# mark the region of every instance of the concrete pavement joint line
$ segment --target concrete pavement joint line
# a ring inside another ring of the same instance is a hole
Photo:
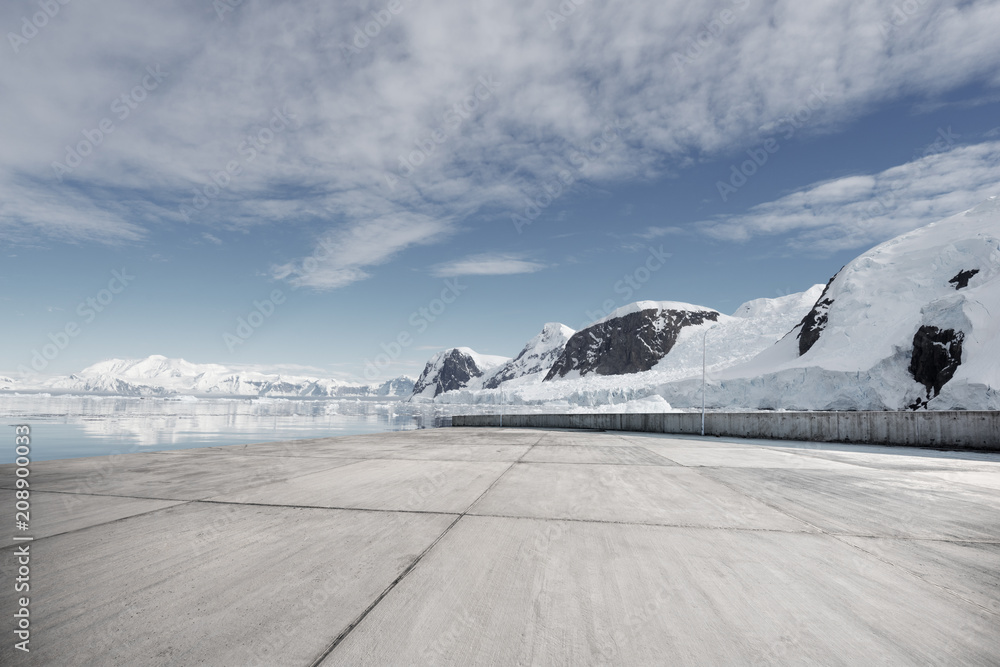
[[[36,543],[51,538],[104,526],[162,511],[174,509],[198,501],[180,501],[176,504],[161,508],[154,509],[100,523],[88,525],[54,534],[36,538],[31,542]],[[18,545],[12,544],[0,548],[0,552]],[[155,501],[161,499],[151,499]]]
[[[468,506],[461,516],[467,515],[499,482],[515,466],[522,463],[523,458],[547,436],[543,435],[525,451],[517,460],[513,462],[491,483],[487,489]]]
[[[951,540],[940,538],[931,538],[896,536],[887,537],[879,535],[836,532],[828,532],[819,533],[802,530],[798,531],[767,528],[754,528],[734,526],[716,526],[696,524],[668,523],[648,523],[603,519],[562,518],[552,517],[538,517],[519,515],[469,513],[468,516],[544,521],[570,522],[604,524],[640,527],[673,528],[711,530],[726,530],[756,533],[760,532],[799,535],[864,538],[869,539],[888,539],[906,542],[939,542],[953,544],[979,544],[1000,546],[1000,541],[992,540],[985,540],[981,541],[962,539]]]
[[[266,457],[277,458],[296,458],[311,459],[334,458],[357,458],[355,457],[341,457],[327,456],[283,453],[261,453],[247,452],[239,454],[239,456],[253,457],[262,458]]]
[[[782,508],[758,498],[747,492],[732,485],[724,480],[716,479],[712,477],[702,476],[711,481],[717,482],[737,493],[764,505],[796,521],[811,527],[823,534],[829,534],[827,531],[819,527],[804,519],[795,516]],[[696,467],[691,468],[698,474],[700,474]]]
[[[211,504],[267,507],[309,509],[387,513],[397,514],[402,513],[422,514],[455,516],[460,517],[463,513],[443,511],[396,509],[368,508],[362,507],[331,506],[299,505],[279,504],[255,502],[223,501],[218,500],[203,499],[191,501],[192,502]]]
[[[968,603],[985,610],[996,616],[1000,616],[1000,614],[964,597],[956,592],[942,585],[929,581],[918,573],[901,565],[885,559],[843,539],[844,535],[830,532],[805,520],[795,516],[781,508],[771,504],[729,484],[723,480],[715,480],[734,491],[763,504],[793,519],[815,528],[823,535],[827,536],[851,548],[888,565],[893,568],[905,573],[964,602]],[[874,536],[881,539],[887,536]]]
[[[420,562],[453,528],[467,513],[477,503],[495,486],[504,475],[512,469],[517,462],[513,462],[474,500],[466,510],[457,516],[427,548],[423,550],[393,582],[349,625],[336,636],[330,646],[311,663],[310,667],[318,667],[349,635],[367,616]]]
[[[72,491],[50,490],[39,488],[35,490],[41,493],[55,493],[69,495],[81,495],[107,497],[165,501],[176,501],[182,503],[201,501],[206,501],[211,498],[222,494],[214,492],[207,496],[193,499],[189,498],[173,498],[151,497],[91,492],[87,493],[80,493]],[[285,482],[302,477],[329,471],[336,468],[346,468],[351,465],[364,462],[368,459],[356,459],[349,463],[323,470],[306,472],[296,475],[267,481],[257,485],[248,487],[243,490],[249,490],[257,487],[279,482]],[[0,486],[0,490],[15,490],[14,487],[8,487]]]
[[[333,641],[315,660],[310,663],[310,667],[318,667],[368,615],[416,566],[430,550],[434,548],[437,544],[457,523],[463,517],[459,514],[432,543],[413,560],[401,574],[388,585],[362,613],[336,636]]]
[[[626,437],[652,439],[664,438],[674,440],[680,440],[694,444],[705,442],[732,444],[744,448],[760,448],[789,453],[800,453],[826,460],[821,454],[823,445],[835,446],[831,451],[851,453],[852,449],[837,449],[837,447],[850,448],[875,447],[893,450],[914,449],[923,454],[910,454],[900,451],[874,452],[862,452],[899,456],[920,456],[924,458],[938,458],[928,456],[928,452],[939,452],[943,454],[967,453],[996,455],[999,450],[970,447],[943,448],[935,446],[896,445],[881,443],[823,441],[765,438],[742,438],[735,436],[700,436],[696,434],[679,433],[638,432],[630,431]],[[796,442],[816,445],[816,447],[795,447],[791,444]],[[844,463],[864,468],[870,468],[868,463]],[[783,445],[766,443],[789,443]]]
[[[566,517],[538,517],[518,515],[469,513],[468,516],[484,518],[500,518],[518,520],[553,522],[569,522],[627,526],[634,527],[669,528],[753,532],[759,532],[802,535],[813,535],[817,536],[820,534],[807,531],[798,531],[764,528],[752,528],[732,526],[713,526],[709,525],[676,523],[672,524],[662,523],[646,523],[630,521],[603,519],[589,519]],[[854,537],[869,537],[867,536],[858,536],[850,535]]]
[[[353,458],[352,464],[364,461],[408,461],[425,462],[448,463],[502,463],[510,461],[475,460],[465,459],[457,459],[453,458],[449,459],[413,458],[389,457],[376,456],[359,459],[356,457],[301,457],[299,458],[344,460],[346,458]],[[264,459],[267,455],[260,455]],[[646,464],[651,466],[654,464]]]
[[[677,466],[688,467],[660,453],[652,451],[648,447],[644,447],[640,446],[642,449],[650,454],[658,457],[663,459],[671,464]]]
[[[805,456],[822,461],[842,463],[848,465],[854,466],[862,470],[868,471],[873,470],[883,470],[885,469],[862,463],[856,463],[844,461],[839,459],[826,457],[813,453],[813,450],[807,449],[799,449],[788,447],[757,445],[757,446],[767,450]],[[895,452],[893,455],[900,456],[906,456]],[[830,450],[833,451],[842,451],[840,450]],[[860,452],[864,454],[869,452]]]
[[[152,497],[126,495],[89,492],[91,493],[79,493],[71,491],[51,490],[38,488],[33,490],[39,493],[44,493],[70,495],[95,496],[100,497],[163,501],[172,501],[184,503],[189,502],[193,502],[199,499],[181,498],[174,498]],[[8,490],[5,487],[0,490]]]
[[[936,583],[927,579],[917,572],[909,569],[902,565],[895,563],[884,558],[861,547],[846,541],[837,535],[831,534],[830,536],[840,542],[892,567],[908,574],[931,586],[943,591],[948,594],[962,601],[977,607],[989,613],[994,616],[1000,617],[1000,613],[965,597],[959,593],[941,584]]]
[[[578,465],[601,466],[632,467],[648,467],[652,468],[671,467],[675,465],[679,467],[689,467],[676,464],[669,465],[665,464],[635,462],[637,463],[607,462],[566,461],[519,461],[515,462],[527,465]]]

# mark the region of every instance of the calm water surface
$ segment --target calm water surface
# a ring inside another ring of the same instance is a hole
[[[363,400],[217,399],[180,399],[101,397],[66,397],[35,395],[0,395],[0,463],[14,462],[14,424],[28,424],[31,428],[31,459],[35,461],[120,453],[189,448],[429,428],[449,424],[449,419],[442,409],[399,402]]]

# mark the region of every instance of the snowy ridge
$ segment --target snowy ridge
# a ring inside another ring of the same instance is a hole
[[[45,382],[43,388],[48,389],[132,396],[168,396],[172,395],[217,396],[328,397],[373,395],[405,397],[412,391],[413,380],[406,377],[396,378],[374,386],[326,378],[274,374],[237,370],[216,364],[194,364],[182,359],[172,359],[159,355],[153,355],[144,359],[132,360],[114,359],[100,362],[68,377],[55,378]]]
[[[706,345],[710,373],[747,361],[763,350],[772,346],[792,329],[812,307],[824,286],[817,285],[804,292],[771,299],[757,299],[741,305],[734,316],[717,314],[717,320],[682,328],[670,352],[649,371],[624,375],[575,375],[543,381],[543,376],[538,374],[503,382],[504,401],[513,404],[536,405],[547,404],[559,410],[577,407],[592,408],[604,405],[617,405],[623,409],[624,404],[658,406],[657,411],[663,411],[667,401],[658,398],[657,388],[664,384],[690,377],[698,377],[700,382],[703,339]],[[469,388],[442,394],[435,399],[438,403],[459,404],[487,404],[500,402],[499,391],[490,389],[477,390]],[[647,302],[639,304],[666,304],[690,308],[693,312],[718,311],[676,302]],[[618,310],[627,316],[653,309],[634,304]]]
[[[598,320],[589,325],[591,327],[624,317],[631,314],[651,310],[663,312],[664,311],[678,311],[691,312],[710,311],[715,312],[714,310],[706,307],[682,302],[670,301],[657,301],[645,300],[632,303],[621,307],[613,311],[605,317]]]
[[[707,322],[718,322],[721,314],[716,310],[674,302],[656,302],[644,301],[626,306],[572,336],[564,350],[545,377],[545,381],[578,378],[592,373],[615,376],[646,372],[668,357],[678,338],[685,329],[702,325]]]
[[[503,383],[525,376],[548,372],[554,363],[562,353],[568,341],[576,332],[568,326],[558,323],[546,323],[539,334],[530,340],[515,358],[506,362],[486,378],[483,384],[484,389],[495,389]]]
[[[432,399],[443,393],[468,387],[481,388],[485,376],[510,360],[506,357],[479,354],[466,346],[445,350],[434,355],[428,362],[413,388],[412,398],[423,399]]]

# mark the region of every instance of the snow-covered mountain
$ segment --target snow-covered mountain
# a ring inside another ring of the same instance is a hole
[[[831,281],[805,318],[780,342],[751,361],[725,370],[709,396],[716,403],[740,400],[754,408],[765,402],[773,406],[812,409],[896,409],[923,407],[938,409],[1000,409],[1000,202],[994,197],[973,209],[900,236],[869,250],[845,266]]]
[[[544,379],[513,379],[503,383],[505,402],[559,407],[634,403],[658,396],[675,408],[699,408],[702,395],[701,369],[703,349],[707,363],[707,404],[717,409],[894,410],[910,408],[1000,410],[1000,202],[995,196],[974,209],[899,236],[870,250],[845,266],[825,287],[819,284],[800,294],[746,302],[730,317],[708,308],[671,302],[640,302],[628,305],[573,335]],[[440,403],[497,403],[498,391],[470,386],[437,397]]]
[[[373,396],[406,397],[412,392],[413,380],[407,377],[396,378],[374,386],[331,379],[274,374],[232,369],[218,364],[194,364],[181,359],[170,359],[158,354],[144,359],[132,360],[113,359],[97,363],[73,375],[52,379],[45,383],[44,389],[132,396],[166,396],[170,395],[303,397]]]
[[[414,385],[412,398],[433,398],[445,392],[471,387],[480,388],[485,375],[509,361],[510,358],[490,355],[482,355],[469,348],[461,347],[445,350],[434,355],[427,363],[423,372]]]
[[[537,405],[547,403],[557,408],[563,403],[593,408],[598,406],[656,396],[657,386],[702,375],[702,347],[704,343],[710,373],[747,361],[777,342],[809,312],[822,290],[823,285],[816,285],[804,292],[768,299],[757,299],[741,305],[731,317],[709,308],[674,302],[636,302],[620,309],[571,336],[582,339],[581,349],[586,349],[593,333],[601,343],[594,346],[595,354],[588,363],[594,367],[584,375],[578,370],[569,371],[566,378],[536,374],[502,382],[505,402]],[[654,355],[648,348],[635,353],[633,357],[651,365],[648,371],[628,372],[625,365],[620,367],[625,374],[602,374],[593,369],[609,366],[616,359],[617,351],[612,351],[609,357],[601,357],[602,346],[611,337],[617,337],[625,347],[636,350],[648,343],[660,352]],[[472,386],[439,395],[435,400],[440,403],[460,404],[494,403],[500,401],[499,392],[486,388],[482,390]],[[701,323],[695,324],[678,313],[697,313]],[[639,324],[638,332],[631,332],[624,324],[632,319]],[[675,337],[672,345],[664,355],[667,335]],[[660,400],[646,403],[669,409],[669,405]]]
[[[409,397],[412,393],[416,382],[413,378],[406,376],[401,376],[386,381],[379,385],[373,385],[376,387],[374,394],[378,396]]]
[[[679,302],[640,301],[623,307],[573,335],[545,377],[546,382],[558,378],[572,378],[594,373],[602,375],[621,375],[649,371],[670,353],[682,329],[718,320],[720,313],[714,310]]]
[[[563,352],[567,343],[576,332],[571,328],[559,323],[547,323],[539,334],[530,340],[516,357],[503,364],[484,381],[483,389],[495,389],[503,383],[526,376],[548,372]]]

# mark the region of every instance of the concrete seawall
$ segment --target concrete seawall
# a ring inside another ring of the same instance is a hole
[[[771,412],[707,413],[705,419],[705,434],[717,436],[933,447],[981,449],[1000,451],[1000,411],[868,412]],[[684,434],[699,434],[701,429],[701,413],[653,413],[649,414],[539,414],[503,415],[503,427],[592,429]],[[452,418],[452,426],[498,426],[499,415],[457,415]]]

